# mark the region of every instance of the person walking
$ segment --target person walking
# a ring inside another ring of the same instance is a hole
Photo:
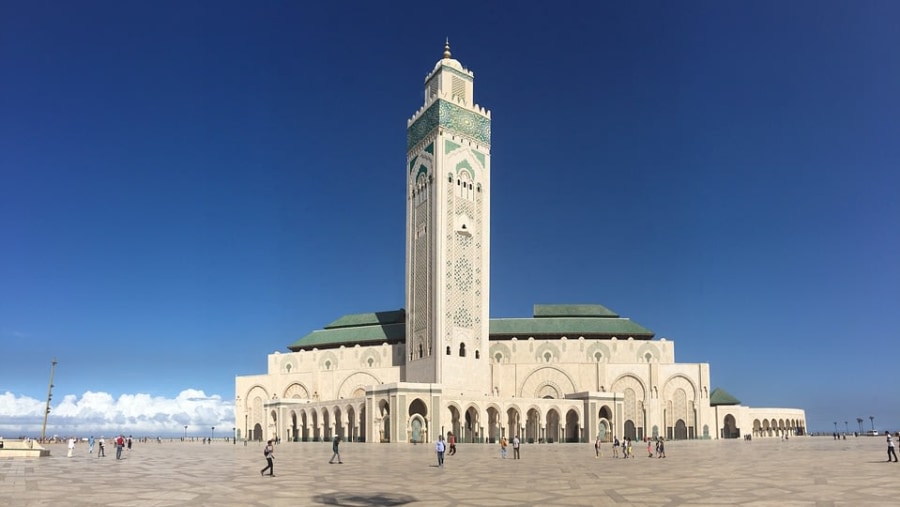
[[[339,451],[339,445],[341,440],[340,436],[335,436],[332,443],[333,456],[332,456],[328,464],[333,464],[336,457],[337,459],[337,463],[342,465],[342,462]]]
[[[888,457],[887,461],[890,462],[892,461],[891,458],[893,455],[893,461],[896,462],[898,461],[897,455],[895,449],[895,447],[891,433],[888,430],[886,439],[888,446]]]
[[[105,457],[105,441],[103,437],[101,435],[101,437],[98,441],[98,458],[103,457]]]
[[[95,445],[95,441],[93,436],[91,435],[89,438],[88,442],[89,446],[89,454],[92,454]]]
[[[125,445],[125,441],[124,437],[121,433],[115,440],[116,452],[116,459],[121,461],[121,456]]]
[[[601,443],[601,439],[599,435],[598,435],[596,440],[595,443],[595,459],[598,459],[600,456]]]
[[[664,440],[661,436],[658,441],[657,452],[657,457],[660,458],[664,458],[666,457],[664,445]]]
[[[617,436],[614,436],[614,439],[612,451],[612,457],[614,458],[618,458],[618,451],[620,444],[620,442]]]
[[[647,447],[648,457],[651,458],[653,457],[652,442],[653,441],[649,438],[646,439],[647,443]]]
[[[448,432],[448,438],[447,442],[449,446],[449,448],[447,453],[448,457],[456,454],[456,440],[455,436],[452,432]]]
[[[68,449],[67,456],[71,458],[73,455],[74,450],[75,446],[75,438],[70,437],[68,440],[68,446],[67,444]]]
[[[507,448],[508,442],[505,436],[502,436],[499,442],[501,458],[504,459],[507,457]]]
[[[513,439],[512,444],[514,456],[514,459],[520,459],[520,441],[518,435],[516,435]]]
[[[274,455],[273,440],[268,440],[265,448],[264,449],[264,456],[267,461],[267,466],[260,471],[262,477],[265,475],[266,470],[269,470],[269,476],[274,477]]]
[[[438,463],[438,467],[443,467],[444,461],[445,443],[443,437],[443,435],[439,435],[439,439],[436,441],[435,446],[437,457]]]

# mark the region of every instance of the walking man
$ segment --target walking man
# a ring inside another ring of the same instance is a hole
[[[103,457],[105,457],[105,441],[102,435],[98,442],[98,458]]]
[[[451,455],[455,455],[456,453],[456,440],[455,436],[452,432],[448,432],[448,441],[449,447],[447,455],[449,456]]]
[[[91,435],[89,438],[88,445],[89,443],[89,454],[92,454],[95,444],[95,441],[93,436]]]
[[[125,445],[125,441],[124,437],[121,433],[115,440],[116,452],[116,459],[119,460],[121,459],[122,452]]]
[[[893,461],[896,462],[898,461],[897,455],[895,451],[895,446],[890,432],[888,430],[886,439],[888,446],[888,462],[892,462],[891,458],[893,455]]]
[[[445,444],[443,437],[443,435],[440,435],[438,440],[435,445],[436,453],[437,453],[438,467],[443,467],[444,460]]]
[[[264,455],[267,461],[267,466],[261,470],[261,476],[264,476],[266,470],[269,470],[269,476],[274,477],[274,453],[273,442],[271,439],[267,441],[267,444],[264,450]]]
[[[516,435],[513,439],[512,444],[514,455],[514,459],[520,459],[520,441],[518,435]]]
[[[338,464],[342,464],[342,462],[339,451],[339,445],[341,440],[340,436],[335,436],[332,443],[333,456],[332,456],[328,464],[333,464],[335,458],[337,458]]]

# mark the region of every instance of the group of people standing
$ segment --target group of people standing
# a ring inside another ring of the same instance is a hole
[[[122,453],[126,446],[128,450],[132,450],[133,440],[131,435],[126,439],[123,434],[121,434],[113,440],[116,447],[116,460],[122,460]],[[88,439],[88,444],[89,454],[93,454],[95,444],[98,448],[97,458],[105,457],[105,440],[102,436],[97,440],[91,435]],[[68,447],[67,457],[73,457],[76,442],[76,438],[69,438],[67,447]]]
[[[612,455],[613,458],[618,458],[621,447],[621,458],[634,458],[633,447],[633,439],[628,438],[624,438],[620,441],[616,435],[613,440]],[[655,439],[645,438],[647,453],[650,458],[654,457],[654,441],[655,443],[656,458],[666,458],[664,438],[660,437]],[[598,437],[595,443],[595,457],[599,458],[601,454],[602,439]]]
[[[445,452],[447,456],[455,455],[457,451],[455,435],[452,432],[448,432],[446,441],[444,441],[443,435],[440,435],[435,444],[435,448],[437,455],[438,463],[438,467],[443,467]]]
[[[445,452],[447,456],[456,454],[456,440],[455,436],[452,432],[448,432],[448,437],[445,442],[443,435],[440,435],[435,443],[435,448],[437,456],[438,467],[443,467],[444,464]],[[504,459],[507,457],[507,448],[510,444],[505,436],[499,440],[501,458]],[[514,459],[520,459],[520,441],[518,436],[514,436],[512,442]]]
[[[520,459],[520,441],[518,436],[514,436],[511,444],[513,449],[513,459]],[[509,443],[505,436],[500,439],[501,458],[505,459],[507,455],[507,447]]]

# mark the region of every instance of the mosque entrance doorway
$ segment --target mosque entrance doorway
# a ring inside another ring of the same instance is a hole
[[[637,438],[636,429],[633,420],[626,420],[624,427],[624,438],[628,438],[633,440]]]
[[[674,430],[674,438],[677,440],[684,440],[688,438],[687,427],[683,419],[679,419],[676,423]]]
[[[598,426],[598,438],[602,441],[609,441],[610,437],[609,432],[610,434],[610,423],[605,419],[600,419]]]
[[[722,438],[730,439],[731,438],[740,438],[740,429],[736,427],[736,422],[734,416],[729,414],[724,417],[724,426],[721,431]]]
[[[426,441],[425,435],[426,429],[425,419],[427,416],[427,407],[421,399],[417,398],[409,404],[408,414],[410,418],[409,423],[410,431],[409,438],[412,443],[421,443]]]

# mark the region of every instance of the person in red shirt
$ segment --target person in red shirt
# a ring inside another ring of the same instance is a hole
[[[452,432],[448,432],[448,439],[449,449],[448,456],[451,455],[455,455],[456,453],[456,441],[455,436]]]
[[[124,437],[121,433],[115,440],[116,450],[116,459],[120,461],[121,457],[122,451],[125,445],[125,441]]]

